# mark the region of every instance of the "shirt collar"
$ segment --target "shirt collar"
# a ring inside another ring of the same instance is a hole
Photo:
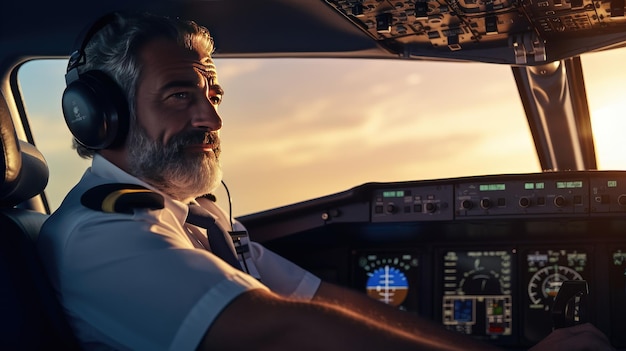
[[[96,153],[92,161],[91,172],[96,175],[105,179],[111,180],[112,182],[136,184],[143,186],[162,195],[164,199],[165,208],[171,210],[178,219],[183,223],[185,222],[188,211],[188,205],[180,201],[174,199],[145,182],[137,178],[121,169],[101,155]]]

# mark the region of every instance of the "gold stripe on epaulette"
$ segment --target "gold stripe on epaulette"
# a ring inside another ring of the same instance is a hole
[[[116,212],[115,209],[115,205],[117,201],[121,196],[132,193],[150,193],[153,191],[146,189],[123,189],[117,190],[112,192],[103,199],[102,204],[102,211],[112,213]]]

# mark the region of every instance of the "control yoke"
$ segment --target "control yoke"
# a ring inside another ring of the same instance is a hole
[[[564,328],[588,322],[588,308],[587,304],[588,288],[587,282],[583,280],[572,280],[563,282],[554,301],[551,314],[554,329]]]

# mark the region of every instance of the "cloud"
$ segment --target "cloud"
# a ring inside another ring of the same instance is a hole
[[[242,60],[232,59],[224,61],[220,59],[216,59],[215,62],[218,72],[218,77],[220,81],[228,82],[229,81],[253,72],[258,71],[261,66],[262,68],[260,61],[252,60]]]

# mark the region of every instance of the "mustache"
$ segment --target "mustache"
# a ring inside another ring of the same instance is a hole
[[[184,131],[179,133],[172,137],[168,143],[167,147],[174,147],[178,149],[181,149],[189,145],[206,144],[212,145],[214,149],[219,149],[220,145],[220,140],[219,136],[217,132],[201,131],[195,131]]]

